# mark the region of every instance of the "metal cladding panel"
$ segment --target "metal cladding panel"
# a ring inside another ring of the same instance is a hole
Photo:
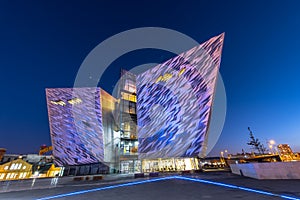
[[[217,76],[219,68],[224,37],[224,33],[212,38],[204,43],[189,50],[137,76],[137,109],[139,148],[139,159],[171,158],[174,157],[195,157],[205,152],[207,135],[213,98]]]
[[[53,148],[53,154],[56,164],[60,166],[69,165],[75,165],[95,163],[103,161],[104,157],[103,138],[102,115],[100,95],[100,88],[54,88],[52,89],[46,89],[47,102],[51,136]]]

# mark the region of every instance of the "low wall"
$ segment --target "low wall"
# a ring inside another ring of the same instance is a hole
[[[69,184],[77,184],[80,182],[87,181],[85,182],[94,181],[108,182],[118,180],[126,180],[133,179],[133,174],[124,174],[126,175],[118,174],[103,175],[97,174],[99,175],[77,176],[62,177],[48,178],[26,179],[27,180],[18,180],[0,181],[0,193],[5,192],[17,191],[24,190],[41,189],[48,188],[52,188]]]
[[[268,162],[266,163],[254,163],[234,164],[230,164],[230,166],[232,173],[239,175],[253,178],[258,179],[300,179],[300,162]]]

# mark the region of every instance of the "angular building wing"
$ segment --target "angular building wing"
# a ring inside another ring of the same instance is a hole
[[[50,125],[51,138],[53,147],[53,154],[56,164],[60,166],[96,163],[104,161],[103,129],[102,121],[101,94],[101,88],[51,88],[46,90],[48,114]]]
[[[223,33],[192,49],[177,56],[137,76],[137,105],[138,135],[139,145],[138,150],[140,159],[172,158],[175,157],[194,157],[204,155],[206,148],[206,141],[216,81],[219,68],[224,37]]]

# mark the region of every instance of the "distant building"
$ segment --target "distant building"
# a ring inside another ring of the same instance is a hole
[[[64,171],[64,167],[55,167],[55,165],[50,163],[46,164],[38,167],[34,173],[33,172],[33,177],[43,178],[50,177],[57,177],[62,176]]]
[[[294,160],[294,154],[292,150],[288,144],[279,144],[277,147],[279,155],[282,161],[290,161]]]
[[[34,163],[30,163],[24,160],[24,159],[29,158],[29,160],[31,156],[20,156],[17,158],[13,157],[15,156],[10,156],[11,160],[4,163],[0,165],[0,181],[25,179],[34,178],[58,177],[63,175],[64,168],[62,167],[56,167],[53,163],[37,161],[38,160],[30,160],[31,162],[33,161]]]
[[[5,180],[9,180],[26,179],[31,177],[32,175],[32,165],[23,160],[19,158],[19,159],[14,160],[1,165],[0,166],[0,181]]]

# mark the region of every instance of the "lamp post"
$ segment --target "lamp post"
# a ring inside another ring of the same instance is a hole
[[[273,145],[274,145],[277,143],[272,139],[268,141],[268,143],[270,150],[271,154],[274,154],[273,149]]]
[[[221,155],[221,159],[220,157],[221,163],[225,163],[224,156],[224,152],[222,150],[220,153]]]

